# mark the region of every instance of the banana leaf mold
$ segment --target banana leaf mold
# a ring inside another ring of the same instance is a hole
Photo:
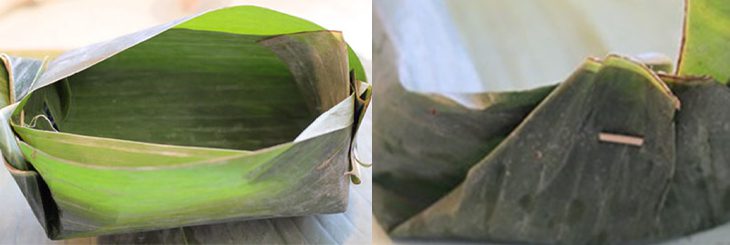
[[[359,183],[357,159],[353,152],[353,139],[370,97],[370,87],[366,82],[361,64],[339,32],[326,30],[306,20],[258,7],[240,6],[211,11],[65,53],[51,61],[2,55],[0,94],[3,106],[0,127],[3,160],[48,236],[53,239],[147,230],[239,220],[343,212],[346,208],[349,183]]]

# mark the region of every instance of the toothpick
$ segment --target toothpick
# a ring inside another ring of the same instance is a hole
[[[599,134],[599,140],[605,142],[621,144],[637,146],[642,146],[645,140],[641,137],[626,135],[607,133],[602,132],[600,133]]]

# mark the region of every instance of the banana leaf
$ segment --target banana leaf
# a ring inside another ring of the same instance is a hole
[[[665,187],[671,178],[674,165],[674,101],[659,83],[638,69],[642,67],[612,55],[604,61],[602,66],[589,61],[556,89],[491,153],[472,168],[462,184],[426,210],[395,228],[393,235],[436,237],[450,236],[499,241],[524,242],[609,243],[650,239],[654,236],[657,208],[662,206]],[[643,136],[647,143],[640,147],[600,142],[597,137],[603,131]],[[465,217],[481,217],[466,221]]]
[[[243,6],[212,11],[66,53],[50,62],[31,60],[36,66],[34,77],[8,72],[8,105],[3,108],[3,154],[6,164],[51,239],[158,229],[239,220],[343,212],[347,205],[349,181],[359,182],[358,166],[353,159],[352,143],[370,94],[361,65],[338,32],[326,31],[311,22],[263,8]],[[12,57],[4,56],[8,70],[17,69]]]
[[[726,151],[730,133],[726,104],[730,102],[730,88],[718,82],[723,70],[683,72],[676,76],[667,74],[673,69],[666,59],[638,58],[610,55],[604,59],[589,58],[570,77],[560,84],[526,91],[473,94],[428,94],[409,91],[400,86],[404,70],[397,61],[409,58],[393,48],[388,32],[375,32],[376,50],[375,77],[385,88],[376,87],[376,120],[374,152],[378,166],[374,171],[374,215],[387,233],[395,238],[456,239],[512,243],[547,243],[592,244],[662,241],[712,228],[728,222],[728,177],[730,155]],[[608,133],[640,140],[641,144],[607,141],[601,137]],[[690,1],[688,23],[692,22],[693,5],[704,6],[700,1]],[[728,53],[718,43],[714,47],[719,58]],[[707,49],[696,40],[696,49]],[[381,24],[376,14],[375,25]]]
[[[375,40],[379,53],[375,58],[376,73],[374,78],[379,84],[373,89],[380,99],[373,103],[378,109],[374,124],[388,126],[375,128],[372,135],[377,142],[373,149],[375,161],[381,163],[373,169],[375,191],[372,195],[379,201],[374,203],[373,209],[382,226],[386,229],[423,210],[459,184],[473,165],[487,154],[513,130],[527,115],[555,86],[551,86],[520,92],[468,94],[469,101],[478,101],[482,108],[472,109],[455,102],[449,98],[438,94],[425,94],[406,90],[394,77],[398,77],[392,57],[395,51],[386,36],[376,35],[385,39]],[[379,23],[377,15],[374,22]]]
[[[730,218],[730,154],[727,150],[730,139],[730,127],[728,123],[730,119],[730,113],[725,105],[730,104],[730,88],[716,80],[706,77],[681,77],[662,75],[662,79],[667,82],[672,90],[678,97],[682,104],[682,109],[675,114],[675,130],[677,139],[676,152],[677,164],[675,168],[675,174],[666,194],[667,204],[664,208],[661,219],[667,221],[662,223],[664,230],[668,233],[678,234],[682,231],[701,228],[709,228],[727,223]],[[675,222],[675,220],[684,220],[684,222]]]
[[[728,69],[728,63],[730,63],[730,52],[728,52],[728,43],[730,43],[730,7],[726,2],[719,0],[685,0],[685,10],[684,33],[682,39],[680,55],[677,64],[677,74],[682,75],[711,75],[717,80],[725,84],[730,83],[730,69]]]

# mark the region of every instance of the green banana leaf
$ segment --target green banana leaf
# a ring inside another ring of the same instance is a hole
[[[147,230],[239,220],[343,212],[346,207],[349,181],[359,182],[358,169],[351,152],[353,137],[369,99],[369,85],[357,81],[365,79],[361,66],[338,32],[325,31],[311,22],[262,8],[245,6],[213,11],[63,54],[45,66],[36,66],[34,77],[8,76],[9,100],[4,109],[3,154],[13,175],[51,239]]]
[[[374,154],[378,166],[374,171],[374,215],[387,233],[395,238],[458,239],[513,243],[546,243],[591,244],[659,241],[690,234],[728,222],[727,205],[728,192],[727,173],[730,169],[728,112],[723,105],[730,102],[730,89],[709,77],[695,77],[686,75],[709,75],[722,80],[721,70],[682,72],[680,61],[680,76],[667,75],[672,69],[666,59],[634,58],[612,55],[603,60],[590,58],[571,76],[557,86],[517,92],[496,92],[477,94],[426,94],[408,91],[400,85],[402,79],[411,78],[399,73],[412,72],[396,61],[409,58],[393,48],[387,31],[376,32],[375,77],[385,88],[376,87],[376,120]],[[640,147],[599,140],[600,133],[613,133],[641,138],[644,142]],[[691,13],[704,4],[691,1],[688,18],[691,23]],[[382,24],[376,14],[374,23],[377,31]],[[726,54],[716,45],[717,58]],[[696,41],[697,49],[707,48]]]
[[[375,37],[384,37],[376,42],[378,53],[375,57],[375,80],[379,82],[374,91],[379,97],[374,106],[378,108],[377,115],[374,119],[374,125],[388,125],[374,128],[373,135],[377,142],[373,149],[375,161],[381,163],[373,169],[375,191],[373,195],[378,202],[374,203],[373,211],[386,230],[429,206],[459,184],[473,165],[501,142],[555,86],[520,92],[469,94],[470,101],[479,101],[484,107],[479,109],[471,109],[457,103],[444,96],[407,91],[396,78],[397,74],[393,57],[395,51],[384,35],[376,33]],[[380,23],[376,15],[375,23]]]
[[[708,75],[725,84],[730,83],[730,70],[727,65],[730,63],[730,52],[728,52],[728,43],[730,43],[730,7],[725,1],[717,0],[686,0],[685,12],[684,33],[682,40],[677,72],[680,75]]]
[[[609,243],[653,239],[655,232],[656,208],[662,206],[665,187],[671,178],[674,165],[674,101],[665,88],[639,65],[611,55],[600,65],[589,61],[554,91],[491,153],[472,168],[462,184],[426,210],[404,222],[393,230],[395,236],[436,237],[459,237],[500,241],[522,242]],[[605,143],[597,140],[599,133],[606,132],[644,136],[646,143],[640,147]]]
[[[675,114],[675,129],[677,141],[675,174],[666,194],[667,204],[662,212],[663,228],[668,233],[678,234],[682,231],[700,228],[709,228],[726,223],[730,220],[730,210],[728,205],[730,200],[730,181],[727,177],[730,173],[730,154],[727,150],[730,139],[730,129],[727,122],[730,121],[730,114],[724,105],[730,104],[730,88],[710,78],[676,77],[663,75],[662,79],[667,82],[672,90],[678,97],[682,104],[682,109]],[[675,222],[675,220],[684,220],[684,222]]]

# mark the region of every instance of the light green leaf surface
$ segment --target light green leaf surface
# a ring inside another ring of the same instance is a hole
[[[680,58],[678,62],[678,69],[677,73],[680,75],[710,76],[714,78],[718,81],[725,84],[730,82],[730,6],[726,1],[718,0],[687,0],[683,42]]]
[[[345,211],[349,179],[344,175],[349,168],[353,129],[364,111],[356,108],[355,95],[349,73],[352,67],[356,78],[365,74],[358,73],[359,60],[351,58],[352,54],[338,32],[320,31],[321,27],[295,17],[256,7],[236,7],[209,12],[169,29],[169,24],[63,55],[52,63],[29,94],[16,107],[10,122],[21,139],[18,143],[26,160],[32,165],[29,172],[41,175],[14,175],[51,239],[58,238],[156,229],[234,220],[294,216]],[[315,133],[294,141],[306,129]],[[46,185],[50,191],[36,187]]]
[[[50,155],[21,141],[21,147],[26,158],[31,161],[49,186],[54,199],[63,215],[60,223],[63,237],[89,235],[125,231],[156,229],[203,223],[213,220],[228,220],[241,217],[254,218],[299,215],[301,211],[291,207],[298,207],[309,212],[330,212],[344,209],[341,199],[333,197],[347,194],[327,187],[332,184],[347,186],[347,179],[341,177],[346,168],[345,164],[350,128],[345,128],[334,133],[295,145],[287,144],[254,154],[199,161],[173,167],[136,166],[129,168],[122,166],[93,166],[86,163],[73,161]],[[333,165],[315,170],[322,163],[317,159],[332,159]],[[319,197],[326,194],[329,198]]]

